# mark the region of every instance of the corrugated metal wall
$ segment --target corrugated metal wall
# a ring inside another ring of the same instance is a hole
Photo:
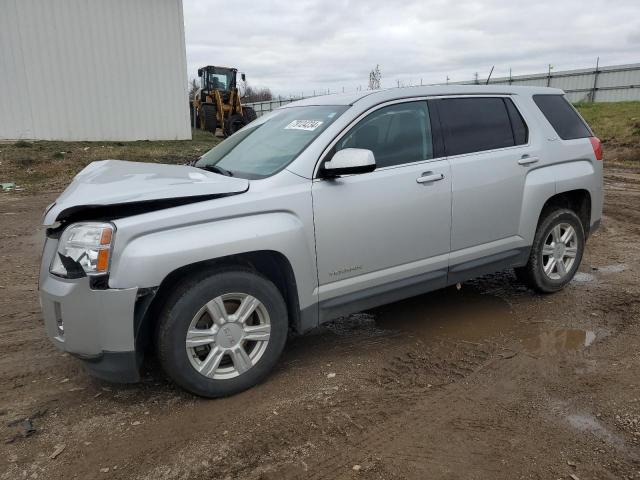
[[[604,67],[566,71],[562,71],[522,76],[492,78],[489,84],[505,84],[535,86],[548,86],[563,89],[566,93],[568,99],[574,103],[595,101],[600,102],[631,101],[640,101],[640,64],[630,64]],[[463,84],[473,82],[457,82]],[[483,79],[478,82],[484,83]]]
[[[510,77],[492,78],[489,83],[493,85],[504,84],[527,86],[548,86],[563,89],[571,102],[591,102],[640,101],[640,64],[612,66],[596,68],[536,74]],[[258,117],[281,106],[300,99],[301,97],[288,99],[282,98],[274,100],[247,104],[255,109]],[[451,84],[472,84],[476,81],[464,81]],[[486,80],[479,79],[477,83],[484,84]]]
[[[188,103],[188,88],[182,0],[0,0],[0,139],[91,140],[191,139]]]

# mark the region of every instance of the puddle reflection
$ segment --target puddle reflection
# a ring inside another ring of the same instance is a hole
[[[579,282],[579,283],[590,282],[594,280],[594,276],[588,273],[580,272],[576,272],[576,273],[572,281]]]
[[[523,349],[536,354],[549,355],[580,350],[589,347],[596,339],[596,331],[576,328],[547,329],[544,324],[519,321],[507,301],[500,297],[485,293],[472,285],[459,291],[453,288],[438,291],[380,307],[367,312],[374,321],[373,325],[384,330],[394,330],[411,334],[426,342],[448,340],[454,342],[458,341],[479,342],[494,340],[507,335],[519,340]]]
[[[590,346],[596,340],[596,333],[590,330],[574,329],[557,329],[559,330],[543,331],[535,336],[524,338],[523,343],[524,348],[533,353],[544,354],[554,354],[562,352],[579,350]]]
[[[517,326],[509,305],[506,301],[498,297],[481,293],[473,287],[466,287],[459,291],[453,288],[446,289],[377,308],[369,312],[374,316],[377,325],[381,328],[395,330],[399,329],[413,334],[426,341],[445,338],[472,341],[503,335],[514,330]]]
[[[597,267],[597,271],[600,273],[606,273],[604,274],[615,273],[619,273],[624,271],[627,269],[627,265],[623,264],[613,264],[615,265],[610,265],[602,267]]]

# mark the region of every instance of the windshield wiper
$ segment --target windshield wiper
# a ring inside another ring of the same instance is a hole
[[[220,174],[231,177],[233,176],[233,173],[230,171],[216,165],[206,165],[199,167],[200,168],[211,172]]]

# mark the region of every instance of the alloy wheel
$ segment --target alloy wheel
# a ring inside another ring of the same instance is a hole
[[[241,375],[258,363],[267,348],[271,330],[270,319],[267,309],[256,297],[243,293],[229,293],[217,297],[205,304],[194,316],[187,331],[185,342],[188,357],[192,366],[201,374],[212,379],[229,379]]]
[[[570,272],[575,262],[578,251],[578,239],[574,228],[569,223],[559,223],[553,227],[545,240],[542,251],[542,261],[544,273],[552,280],[561,280]]]

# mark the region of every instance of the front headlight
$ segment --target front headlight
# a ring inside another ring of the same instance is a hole
[[[60,238],[57,251],[50,266],[50,272],[56,275],[68,278],[75,278],[86,275],[95,275],[107,273],[109,268],[111,248],[115,228],[112,224],[106,223],[88,222],[72,224],[64,230]]]

